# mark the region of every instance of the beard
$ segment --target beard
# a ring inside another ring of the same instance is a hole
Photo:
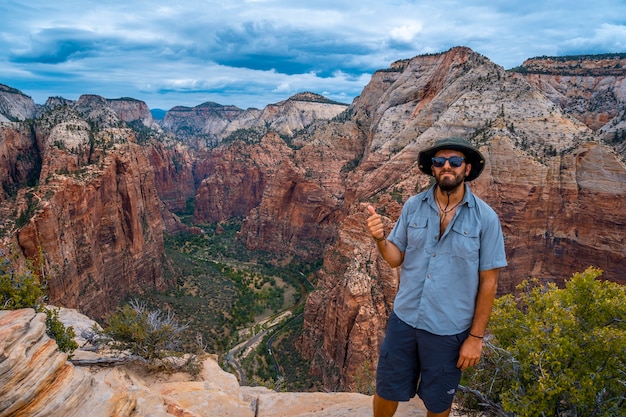
[[[450,192],[454,190],[464,183],[464,175],[458,175],[454,172],[450,171],[440,172],[438,177],[436,178],[438,187],[445,192]],[[443,174],[452,174],[453,177],[448,176]]]

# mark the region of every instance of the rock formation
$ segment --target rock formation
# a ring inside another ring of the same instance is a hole
[[[199,148],[214,147],[218,141],[218,136],[230,123],[244,112],[235,106],[223,106],[217,103],[207,102],[192,108],[181,106],[177,106],[169,110],[166,114],[162,124],[164,129],[172,132],[178,137],[192,143]]]
[[[34,117],[37,110],[37,106],[30,97],[27,96],[18,90],[2,84],[0,84],[0,122],[16,121]]]
[[[36,314],[32,309],[12,311],[0,311],[0,416],[22,417],[49,416],[79,417],[88,414],[92,416],[130,416],[136,405],[136,400],[121,390],[116,390],[101,381],[96,381],[91,374],[67,362],[67,355],[58,351],[56,343],[45,334],[45,313]]]
[[[319,258],[326,246],[334,241],[338,226],[344,216],[345,184],[346,168],[362,154],[364,145],[354,125],[332,122],[318,129],[310,136],[295,144],[297,148],[293,153],[293,157],[284,161],[272,177],[268,179],[260,205],[252,210],[244,221],[240,235],[249,247],[279,253],[295,254],[305,259],[313,260]],[[268,220],[273,224],[266,224]]]
[[[616,118],[623,110],[623,104],[626,100],[626,86],[625,82],[626,66],[626,54],[609,54],[607,55],[552,58],[547,57],[530,59],[525,61],[522,66],[516,69],[529,83],[545,93],[550,99],[564,110],[584,123],[594,131],[600,130],[610,121]]]
[[[107,103],[122,121],[130,123],[140,121],[146,128],[159,129],[158,125],[154,120],[146,103],[142,101],[130,98],[122,98],[118,99],[108,99]]]
[[[186,212],[187,208],[187,202],[194,199],[196,192],[196,188],[194,174],[195,161],[193,156],[184,145],[177,143],[166,144],[159,142],[154,142],[148,146],[144,146],[144,151],[154,172],[155,185],[160,199],[166,206],[169,211],[179,213]]]
[[[39,185],[41,196],[34,194],[35,198],[47,197],[37,204],[37,213],[17,232],[17,241],[25,256],[43,264],[47,272],[47,293],[51,302],[80,309],[100,319],[114,309],[128,292],[139,292],[145,288],[163,288],[162,267],[164,227],[152,171],[147,160],[136,144],[126,144],[101,160],[101,168],[90,168],[78,175],[51,174],[50,185]]]
[[[358,415],[364,416],[371,415],[371,397],[352,393],[278,393],[265,388],[239,386],[235,376],[221,370],[214,357],[209,355],[202,361],[201,369],[196,379],[185,373],[161,374],[148,372],[145,366],[129,363],[114,367],[92,366],[74,366],[45,333],[45,313],[36,314],[30,309],[11,311],[0,311],[0,417],[81,417],[87,415],[94,417],[179,417],[231,416],[244,417],[295,417],[299,416],[336,417]],[[58,316],[67,325],[76,329],[90,329],[94,322],[74,311],[62,309]],[[418,399],[400,406],[397,415],[401,417],[426,415],[423,405]],[[74,352],[76,363],[111,358],[99,353],[80,349]]]
[[[114,308],[128,292],[163,287],[162,269],[164,220],[163,205],[157,193],[154,172],[141,146],[135,143],[135,134],[125,126],[104,98],[96,96],[83,96],[75,103],[55,103],[29,130],[25,124],[5,124],[0,127],[2,161],[8,174],[3,180],[4,245],[5,253],[19,247],[19,254],[31,260],[41,273],[41,279],[46,282],[49,301],[65,306],[78,308],[100,319]]]
[[[284,101],[266,106],[263,110],[251,108],[244,111],[234,106],[224,106],[216,103],[208,102],[192,108],[179,106],[175,107],[168,111],[163,121],[162,125],[165,130],[173,132],[176,136],[184,140],[195,148],[202,149],[212,148],[221,142],[224,138],[234,134],[238,137],[247,138],[264,134],[269,129],[285,136],[290,136],[319,120],[331,119],[346,109],[347,105],[330,101],[322,96],[311,93],[303,93],[295,95]]]
[[[204,178],[199,185],[195,198],[194,221],[200,223],[209,223],[225,221],[233,217],[244,217],[260,204],[263,195],[269,178],[274,178],[284,162],[290,159],[293,152],[276,133],[268,133],[259,143],[224,146],[211,152],[197,168],[198,177]]]

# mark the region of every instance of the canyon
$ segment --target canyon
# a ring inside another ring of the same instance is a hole
[[[442,137],[463,136],[479,147],[488,160],[484,173],[471,184],[472,190],[495,209],[501,219],[509,265],[500,274],[499,294],[511,293],[522,280],[532,277],[561,285],[570,275],[592,265],[604,270],[603,278],[626,285],[626,162],[626,57],[622,54],[599,57],[533,58],[509,72],[469,48],[457,47],[445,52],[398,61],[372,75],[371,81],[351,104],[335,103],[311,93],[303,93],[262,109],[240,109],[208,102],[194,108],[174,107],[162,121],[154,121],[145,103],[130,99],[110,99],[86,95],[74,101],[51,97],[45,105],[37,105],[24,94],[5,85],[0,90],[1,232],[3,254],[34,265],[48,284],[50,304],[76,309],[98,320],[115,308],[125,293],[147,287],[163,289],[163,234],[190,229],[176,216],[193,200],[193,218],[196,223],[220,222],[235,217],[244,219],[239,236],[249,248],[276,254],[277,259],[323,259],[323,266],[310,280],[317,286],[306,301],[300,352],[312,361],[311,372],[321,376],[330,391],[350,391],[363,367],[373,371],[399,275],[385,264],[365,228],[366,204],[374,204],[390,229],[408,197],[431,186],[430,178],[421,173],[416,162],[418,152]]]

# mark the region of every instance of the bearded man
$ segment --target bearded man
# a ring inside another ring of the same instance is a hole
[[[461,138],[447,138],[436,142],[433,146],[419,153],[418,160],[420,170],[434,177],[435,185],[428,190],[409,198],[403,207],[400,217],[387,238],[380,215],[369,205],[368,228],[386,262],[393,268],[402,266],[399,287],[387,325],[386,334],[380,350],[376,379],[376,392],[373,403],[374,417],[390,417],[394,415],[399,401],[408,401],[417,394],[425,404],[428,417],[445,417],[449,415],[462,371],[477,364],[481,357],[483,340],[496,293],[499,269],[507,265],[500,221],[494,210],[472,193],[466,182],[476,179],[482,173],[485,163],[483,155],[467,141]]]

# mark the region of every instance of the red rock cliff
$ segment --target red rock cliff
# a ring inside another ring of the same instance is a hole
[[[25,256],[38,261],[41,251],[46,272],[47,293],[51,303],[80,310],[100,319],[116,307],[128,292],[140,292],[147,288],[163,288],[162,266],[163,246],[163,224],[151,166],[140,148],[133,144],[126,144],[102,160],[102,168],[88,170],[81,174],[82,178],[71,175],[52,175],[49,185],[40,186],[39,191],[46,196],[29,223],[20,229],[17,235],[17,241]]]
[[[123,128],[118,117],[102,97],[84,96],[77,102],[54,105],[39,119],[31,125],[2,125],[0,154],[7,176],[1,178],[4,191],[1,209],[4,214],[3,243],[5,254],[18,247],[18,254],[32,260],[46,285],[49,301],[61,306],[76,308],[100,319],[117,306],[128,293],[164,286],[162,273],[164,209],[157,193],[154,170],[143,147],[135,143],[135,134],[131,129]]]

